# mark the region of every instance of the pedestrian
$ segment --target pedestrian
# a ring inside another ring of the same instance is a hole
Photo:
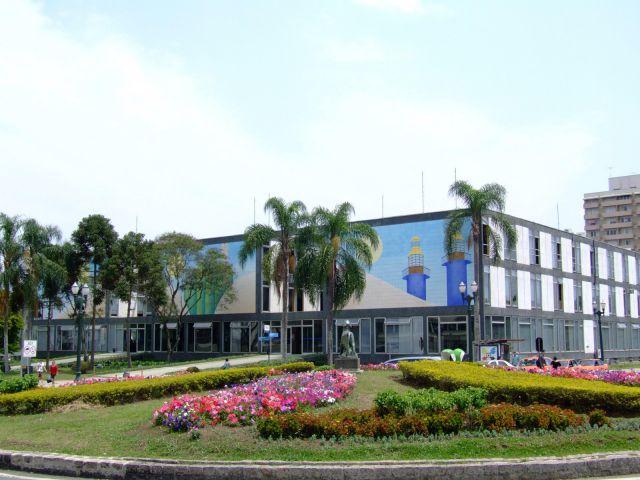
[[[545,365],[546,367],[546,362],[543,356],[541,355],[540,354],[536,360],[536,367],[540,369],[544,369]]]
[[[55,386],[55,377],[57,376],[58,372],[58,366],[55,361],[53,359],[49,369],[49,375],[51,379],[52,386]]]
[[[229,369],[231,366],[228,358],[225,358],[225,360],[221,368],[224,369]]]
[[[559,368],[561,365],[561,364],[558,360],[556,356],[553,357],[553,362],[552,360],[551,365],[554,370]]]
[[[39,361],[36,366],[36,370],[38,378],[38,379],[39,384],[42,380],[43,375],[45,368],[44,362],[40,361]]]
[[[519,362],[519,355],[517,351],[513,353],[512,358],[512,364],[517,367]]]

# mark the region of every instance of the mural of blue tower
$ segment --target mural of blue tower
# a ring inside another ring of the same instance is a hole
[[[430,270],[424,266],[424,254],[420,244],[420,236],[413,236],[411,239],[411,248],[408,255],[408,267],[403,272],[403,278],[407,283],[407,293],[426,301],[426,281],[430,276]]]
[[[463,239],[461,235],[457,234],[454,241],[454,249],[452,253],[445,257],[446,261],[442,265],[446,267],[447,287],[447,306],[460,306],[465,304],[459,290],[459,283],[464,282],[467,286],[467,265],[471,263],[465,251]]]

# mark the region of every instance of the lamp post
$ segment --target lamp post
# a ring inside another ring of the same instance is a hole
[[[602,325],[601,319],[605,312],[606,303],[602,302],[599,303],[594,301],[592,304],[593,308],[594,315],[596,315],[598,320],[598,334],[599,338],[600,358],[603,363],[604,361],[604,350],[603,346]]]
[[[83,284],[81,289],[77,282],[74,282],[71,288],[71,293],[73,294],[76,313],[77,333],[77,346],[76,371],[75,382],[79,381],[81,377],[81,349],[83,330],[83,318],[88,295],[89,293],[89,288],[87,284]]]
[[[271,328],[269,324],[265,324],[264,327],[264,332],[268,338],[268,362],[270,362],[271,341],[271,337],[270,332]]]
[[[471,285],[471,295],[467,294],[467,288],[464,282],[461,281],[459,285],[459,291],[463,300],[467,305],[467,327],[469,343],[469,356],[471,361],[475,360],[473,352],[474,350],[473,344],[474,336],[474,321],[471,319],[474,318],[473,305],[477,299],[478,283],[474,280]]]

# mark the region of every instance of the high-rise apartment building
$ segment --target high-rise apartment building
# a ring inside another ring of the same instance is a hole
[[[609,190],[602,192],[586,193],[584,196],[585,230],[588,237],[625,248],[640,251],[640,174],[609,178]]]

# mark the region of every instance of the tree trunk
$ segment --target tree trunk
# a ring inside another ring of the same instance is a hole
[[[3,346],[4,359],[3,360],[4,370],[5,374],[10,372],[9,355],[9,301],[8,289],[5,289],[6,299],[4,321]]]
[[[165,322],[164,328],[164,332],[167,338],[167,361],[170,362],[172,358],[173,349],[173,345],[169,334],[169,330],[166,325],[166,323]]]
[[[131,350],[131,339],[130,320],[131,294],[130,292],[127,304],[127,313],[125,322],[126,332],[125,339],[126,343],[127,359],[127,364],[129,369],[133,368],[132,367]]]
[[[52,303],[53,303],[52,299],[49,299],[49,306],[47,318],[47,330],[46,353],[46,368],[48,372],[49,366],[51,346],[50,344],[51,332],[51,323],[53,314],[52,309]]]
[[[473,316],[470,328],[470,361],[474,361],[479,360],[479,346],[474,346],[474,341],[480,340],[480,323],[482,320],[479,315],[480,311],[480,303],[484,301],[483,277],[483,273],[481,269],[481,263],[482,219],[477,224],[475,218],[472,222],[476,225],[476,229],[472,224],[472,229],[474,252],[474,279],[478,284],[478,291],[474,303]]]
[[[91,361],[90,365],[92,370],[95,364],[95,340],[96,318],[96,306],[95,297],[96,283],[97,267],[94,262],[93,288],[92,305],[92,315],[91,338]]]
[[[327,309],[326,324],[327,346],[327,357],[329,365],[333,365],[333,332],[334,308],[333,308],[335,292],[335,261],[332,267],[332,271],[328,282],[327,295],[327,300],[325,308]]]
[[[288,308],[289,286],[289,250],[285,247],[283,250],[283,257],[285,277],[282,288],[283,289],[282,294],[283,310],[281,330],[281,352],[283,360],[287,360],[288,322]]]

